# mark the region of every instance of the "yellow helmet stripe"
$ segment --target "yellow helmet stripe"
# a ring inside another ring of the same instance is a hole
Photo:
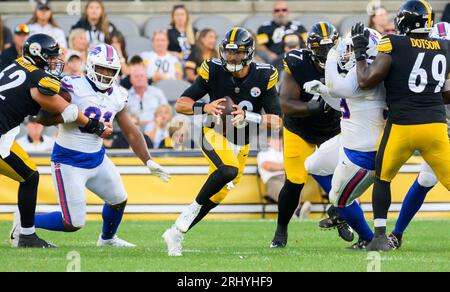
[[[239,28],[235,27],[237,28],[234,28],[231,34],[230,40],[230,44],[234,44],[235,37],[237,32]]]
[[[328,39],[328,36],[326,27],[324,22],[320,22],[320,26],[322,31],[323,36],[325,40]]]
[[[429,5],[426,1],[422,0],[419,1],[426,7],[428,15],[428,28],[431,28],[433,24],[432,21],[432,11]]]

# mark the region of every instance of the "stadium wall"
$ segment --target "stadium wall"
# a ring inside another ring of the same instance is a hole
[[[129,198],[126,219],[174,219],[182,210],[185,205],[192,202],[205,180],[208,169],[207,162],[198,151],[188,152],[160,152],[154,153],[156,161],[166,167],[172,174],[172,181],[168,184],[162,183],[159,179],[148,175],[148,171],[134,155],[112,151],[109,155],[120,170]],[[228,219],[253,218],[275,218],[277,209],[275,205],[267,205],[262,201],[257,172],[255,153],[249,159],[248,165],[240,184],[231,192],[222,205],[215,209],[209,218],[224,218]],[[39,188],[38,212],[47,212],[59,210],[58,203],[50,173],[50,157],[43,155],[32,158],[38,163],[41,174],[41,182]],[[420,158],[414,157],[402,168],[401,172],[393,182],[393,201],[391,217],[397,217],[404,196],[416,177],[420,167]],[[429,195],[419,217],[426,218],[450,218],[450,198],[447,191],[442,185],[438,185]],[[16,206],[18,184],[4,177],[0,176],[1,193],[0,198],[0,219],[11,219]],[[311,218],[317,218],[322,217],[326,207],[322,202],[320,189],[311,179],[307,191],[308,200],[313,202]],[[89,219],[101,219],[102,202],[93,193],[87,192]],[[362,206],[369,213],[366,218],[371,218],[371,189],[361,199]]]

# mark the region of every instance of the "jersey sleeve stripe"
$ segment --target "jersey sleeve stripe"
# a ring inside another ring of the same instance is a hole
[[[40,80],[38,85],[42,87],[43,88],[49,89],[53,92],[58,93],[60,90],[61,83],[60,82],[48,77],[45,77]]]
[[[257,36],[257,40],[258,44],[262,44],[263,45],[268,43],[269,41],[269,37],[266,33],[262,33]]]
[[[381,40],[377,48],[378,52],[387,53],[388,53],[392,52],[393,48],[392,44],[389,38],[385,38]]]
[[[273,74],[269,80],[268,87],[267,85],[267,90],[269,90],[273,88],[278,82],[278,74],[277,69],[274,74]]]
[[[284,69],[288,74],[292,75],[291,71],[285,59],[283,59],[283,65]]]
[[[204,80],[208,81],[209,79],[209,68],[205,60],[199,70],[199,74]]]

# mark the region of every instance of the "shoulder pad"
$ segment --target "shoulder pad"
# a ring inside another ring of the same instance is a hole
[[[288,74],[292,74],[292,70],[293,71],[302,63],[308,58],[312,55],[311,54],[308,50],[296,50],[298,49],[287,52],[283,60],[283,66],[285,70]]]
[[[216,58],[211,58],[213,59],[204,60],[199,69],[199,74],[205,81],[209,81],[210,75],[213,71],[212,71],[215,66],[222,66],[222,64],[221,60]]]
[[[389,35],[385,36],[381,39],[377,48],[378,52],[379,52],[387,54],[393,53],[392,52],[394,48],[392,38],[393,40],[393,35]]]
[[[37,87],[40,92],[45,95],[52,96],[59,93],[60,91],[61,86],[61,82],[55,78],[50,76],[46,76],[41,78],[38,82],[38,83]]]

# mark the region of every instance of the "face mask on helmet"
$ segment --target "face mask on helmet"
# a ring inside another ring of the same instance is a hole
[[[339,54],[338,64],[341,70],[349,71],[351,69],[355,66],[356,62],[354,53],[353,44],[352,40],[350,36],[348,36],[345,38],[340,40],[337,46],[337,51]]]
[[[322,68],[325,68],[325,65],[329,51],[334,46],[334,42],[330,39],[325,39],[327,40],[321,40],[320,43],[316,42],[312,43],[313,44],[309,43],[308,46],[312,52],[313,57],[315,62]]]
[[[106,46],[98,46],[91,50],[88,57],[86,66],[87,76],[95,85],[99,90],[107,90],[111,88],[116,80],[120,72],[121,68],[121,63],[116,51],[110,46],[104,45]]]
[[[65,64],[63,60],[58,57],[60,56],[52,56],[47,59],[47,64],[44,69],[49,73],[57,77],[60,77],[62,74],[63,73]]]
[[[249,66],[253,59],[254,51],[254,47],[246,48],[243,47],[241,48],[234,44],[227,44],[225,48],[222,44],[219,49],[222,62],[224,65],[227,71],[233,73],[241,71],[244,67]]]

